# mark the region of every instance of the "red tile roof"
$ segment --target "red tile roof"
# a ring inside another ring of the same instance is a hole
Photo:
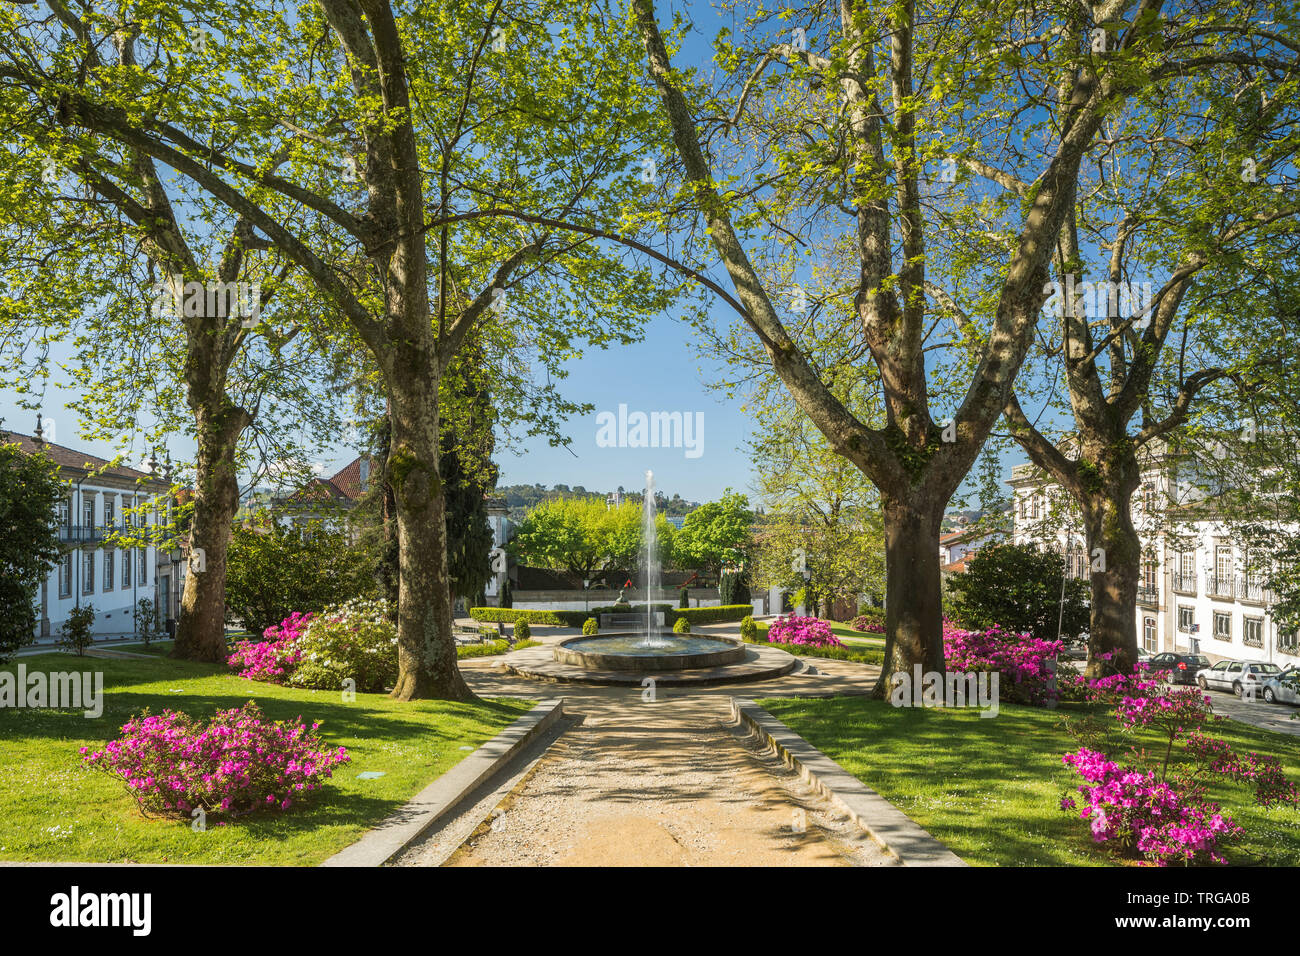
[[[65,446],[42,441],[39,445],[33,437],[12,432],[0,430],[0,443],[16,443],[25,454],[33,454],[40,450],[47,453],[60,468],[67,468],[133,480],[143,480],[162,486],[164,482],[142,471],[119,465],[108,467],[109,462],[105,459],[79,452]]]

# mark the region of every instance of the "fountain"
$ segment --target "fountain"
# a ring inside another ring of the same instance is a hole
[[[610,634],[566,640],[554,646],[554,659],[558,662],[591,670],[617,670],[658,671],[713,667],[740,662],[746,660],[746,647],[737,640],[665,632],[659,621],[655,607],[662,595],[662,570],[658,550],[654,477],[653,471],[647,471],[642,520],[642,563],[645,579],[646,605],[644,630],[639,633]]]

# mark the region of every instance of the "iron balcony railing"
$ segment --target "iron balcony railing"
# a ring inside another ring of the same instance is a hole
[[[1220,577],[1212,574],[1207,576],[1207,585],[1206,592],[1209,596],[1230,599],[1236,597],[1233,576]]]
[[[1193,596],[1197,594],[1197,577],[1194,573],[1188,574],[1172,573],[1172,582],[1173,590],[1179,593]]]
[[[1156,587],[1143,584],[1138,586],[1137,593],[1137,598],[1138,602],[1145,605],[1159,606],[1160,590]]]

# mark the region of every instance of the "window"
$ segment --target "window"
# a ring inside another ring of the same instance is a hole
[[[130,551],[123,551],[122,576],[121,586],[124,590],[130,588],[132,584],[132,578],[133,568]]]
[[[116,561],[116,549],[112,548],[106,548],[103,552],[103,590],[106,592],[113,590],[114,586],[114,576]]]
[[[59,572],[58,585],[58,592],[60,597],[69,597],[72,592],[73,554],[69,552],[61,556],[58,567]]]
[[[1040,516],[1040,510],[1039,499],[1037,495],[1036,495],[1031,498],[1031,519],[1038,519]]]
[[[1186,606],[1178,606],[1178,631],[1186,633],[1193,633],[1195,624],[1195,611],[1194,607]]]
[[[87,528],[93,528],[95,525],[95,504],[93,495],[83,496],[82,525]]]
[[[139,586],[145,586],[148,584],[148,549],[139,549]]]
[[[1148,651],[1155,651],[1157,648],[1157,627],[1155,617],[1145,616],[1143,626],[1143,640],[1144,648]]]
[[[71,499],[59,502],[57,506],[57,521],[60,526],[68,526],[72,509],[71,504]]]
[[[95,551],[83,551],[82,573],[83,577],[81,590],[83,594],[92,594],[94,590],[95,566]]]
[[[171,589],[170,585],[171,579],[170,575],[163,575],[160,579],[158,608],[159,618],[165,621],[170,617],[170,593]]]
[[[1243,624],[1243,642],[1246,646],[1262,648],[1264,641],[1264,622],[1262,617],[1245,617]]]
[[[1231,625],[1232,617],[1230,613],[1218,612],[1214,612],[1214,639],[1228,642],[1232,640],[1232,632]]]
[[[1178,556],[1174,582],[1175,589],[1183,592],[1196,593],[1196,578],[1195,551],[1183,551]]]
[[[1279,628],[1277,634],[1277,646],[1279,651],[1292,655],[1300,654],[1300,640],[1295,632],[1285,632]]]
[[[1146,561],[1143,563],[1142,580],[1142,584],[1144,588],[1155,592],[1157,585],[1157,567],[1155,561]]]
[[[115,510],[115,498],[106,496],[104,500],[104,519],[103,523],[105,527],[110,528],[114,527],[116,519]]]
[[[1215,562],[1216,576],[1222,586],[1231,581],[1233,570],[1233,556],[1231,546],[1218,546],[1215,550]]]

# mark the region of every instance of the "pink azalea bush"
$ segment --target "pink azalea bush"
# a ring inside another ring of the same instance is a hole
[[[778,618],[769,626],[767,637],[769,642],[816,647],[844,647],[843,643],[835,637],[828,622],[815,617],[796,617],[791,615]]]
[[[1007,631],[996,625],[984,631],[971,631],[962,629],[946,619],[942,630],[947,670],[954,671],[999,673],[999,692],[1011,701],[1039,706],[1056,697],[1053,682],[1054,672],[1051,665],[1063,648],[1063,642],[1033,638],[1027,633],[1019,634]]]
[[[883,621],[877,617],[873,617],[865,615],[860,615],[852,620],[850,626],[855,630],[861,632],[882,634],[886,633],[886,628]]]
[[[1135,671],[1081,681],[1087,700],[1111,704],[1113,717],[1125,734],[1142,728],[1162,734],[1165,744],[1157,762],[1140,749],[1131,750],[1132,766],[1125,766],[1087,745],[1061,759],[1085,780],[1076,790],[1083,798],[1082,810],[1071,796],[1061,799],[1062,810],[1079,810],[1079,818],[1089,821],[1095,842],[1112,844],[1125,854],[1139,854],[1156,865],[1224,863],[1223,848],[1243,835],[1243,829],[1205,797],[1207,781],[1217,780],[1251,786],[1257,804],[1300,806],[1300,791],[1285,778],[1278,758],[1255,753],[1237,754],[1226,741],[1206,735],[1202,728],[1224,719],[1213,714],[1210,698],[1198,689],[1169,684],[1167,671],[1153,671],[1140,663]],[[1181,762],[1173,762],[1176,745],[1181,744]],[[1081,733],[1071,728],[1077,737],[1089,736],[1087,728]]]
[[[345,747],[329,748],[317,734],[319,722],[306,726],[300,717],[291,721],[269,721],[252,700],[240,708],[221,711],[205,722],[174,710],[151,716],[147,710],[124,723],[121,736],[98,751],[81,748],[84,765],[122,779],[145,813],[187,818],[200,807],[208,817],[231,818],[258,810],[285,810],[318,788],[338,764],[350,762]]]
[[[250,679],[282,684],[291,676],[301,659],[301,651],[297,643],[306,631],[314,615],[295,612],[285,619],[277,626],[268,627],[264,632],[262,641],[243,640],[236,643],[234,652],[228,658],[228,665],[239,670],[239,676]]]

